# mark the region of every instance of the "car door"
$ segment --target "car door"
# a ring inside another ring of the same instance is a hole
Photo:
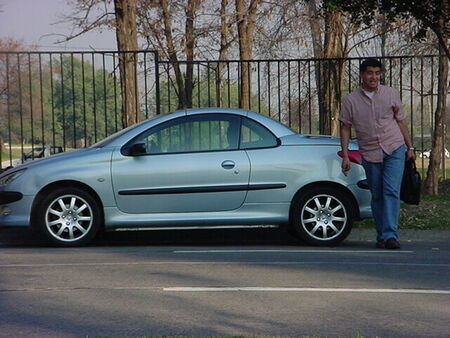
[[[293,175],[296,175],[296,168],[287,167],[286,164],[295,160],[294,153],[285,152],[279,146],[280,142],[268,129],[259,123],[249,118],[243,118],[241,124],[240,149],[246,150],[251,163],[251,174],[249,182],[249,191],[246,198],[246,203],[286,203],[289,199],[289,195],[285,192],[292,187],[288,187],[288,183]]]
[[[245,151],[238,150],[240,117],[228,114],[203,114],[199,115],[186,116],[169,121],[152,128],[135,139],[125,147],[141,148],[138,152],[127,156],[119,148],[112,156],[112,179],[116,201],[119,209],[126,213],[169,213],[192,212],[207,212],[233,210],[241,206],[246,196],[250,171],[250,163]]]

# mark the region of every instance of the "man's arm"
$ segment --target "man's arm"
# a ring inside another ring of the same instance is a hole
[[[411,140],[407,125],[404,119],[402,120],[397,120],[398,125],[403,136],[406,145],[408,149],[407,154],[408,158],[415,161],[416,160],[416,156],[414,150],[411,148],[413,148],[413,144]]]
[[[340,136],[341,146],[343,154],[342,164],[341,165],[343,174],[347,176],[347,173],[350,169],[350,161],[348,155],[348,147],[351,131],[351,126],[341,122],[340,125]]]

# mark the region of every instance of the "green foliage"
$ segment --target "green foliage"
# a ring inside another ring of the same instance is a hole
[[[117,96],[120,86],[106,70],[94,68],[92,64],[71,56],[66,56],[56,65],[60,67],[58,76],[54,82],[53,95],[48,97],[48,104],[53,107],[56,123],[55,131],[60,142],[75,147],[89,145],[107,136],[121,128],[121,120],[119,115],[121,104]]]
[[[239,108],[239,85],[235,82],[222,81],[221,90],[221,100],[220,104],[217,104],[217,92],[214,78],[210,78],[208,82],[208,77],[201,77],[199,81],[198,78],[194,79],[194,84],[192,94],[192,108],[209,107],[216,107]],[[172,85],[176,82],[172,78],[169,82],[165,81],[160,83],[160,92],[161,112],[164,113],[170,112],[176,110],[178,106],[178,97],[176,88]],[[252,94],[250,99],[251,103],[251,110],[268,115],[269,111],[268,105],[264,99],[260,98],[256,94]]]
[[[387,19],[392,21],[401,18],[408,18],[411,16],[418,20],[420,26],[416,36],[417,39],[422,39],[429,28],[439,35],[443,33],[447,35],[450,34],[450,27],[448,24],[449,7],[448,0],[368,0],[364,1],[356,0],[324,0],[323,5],[325,8],[340,9],[351,14],[353,21],[360,23],[370,24],[373,20],[377,12],[386,15]],[[446,28],[441,33],[438,23],[443,18],[447,23]]]

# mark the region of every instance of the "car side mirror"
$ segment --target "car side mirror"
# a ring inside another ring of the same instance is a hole
[[[146,146],[144,142],[138,142],[133,144],[132,144],[125,147],[121,150],[122,155],[127,156],[138,156],[147,154],[147,151]]]

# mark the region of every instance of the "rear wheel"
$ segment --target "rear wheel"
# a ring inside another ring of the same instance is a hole
[[[97,201],[91,195],[85,191],[77,188],[60,188],[51,192],[43,200],[40,204],[37,214],[38,225],[41,232],[51,241],[59,246],[76,246],[85,244],[92,240],[98,231],[102,220],[100,208]]]
[[[292,217],[291,218],[291,226],[294,234],[302,240],[313,245],[336,245],[345,239],[351,231],[354,215],[352,204],[346,194],[332,187],[315,187],[298,196],[294,201]]]

